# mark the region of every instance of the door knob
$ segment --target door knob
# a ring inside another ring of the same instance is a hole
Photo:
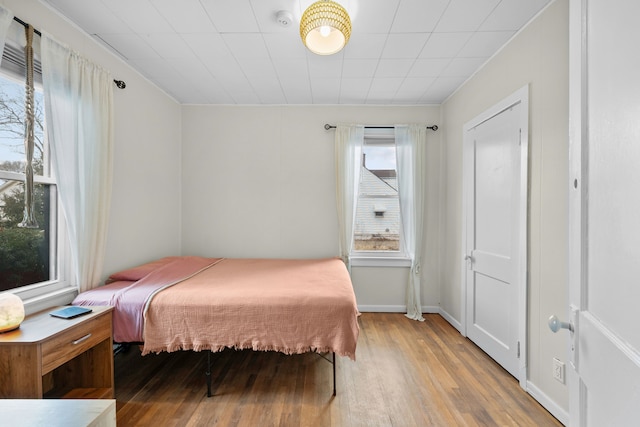
[[[567,329],[572,332],[574,331],[574,328],[572,323],[560,321],[556,315],[549,316],[548,323],[550,330],[555,333],[557,332],[561,329]]]
[[[475,262],[474,257],[470,254],[466,254],[464,258],[466,265],[468,270],[472,270],[473,268],[472,264]]]

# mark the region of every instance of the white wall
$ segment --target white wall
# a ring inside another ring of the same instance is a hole
[[[568,297],[567,285],[568,155],[568,0],[558,0],[551,5],[447,101],[442,106],[444,148],[446,160],[444,178],[445,191],[443,241],[444,258],[440,296],[443,310],[454,319],[460,320],[461,300],[461,273],[462,251],[461,245],[462,153],[463,124],[526,84],[530,83],[530,125],[528,239],[529,298],[528,317],[529,383],[533,394],[538,394],[540,399],[562,411],[568,411],[568,388],[552,378],[552,358],[557,357],[566,362],[568,334],[552,334],[547,325],[547,319],[552,313],[566,313]]]
[[[24,21],[32,24],[36,29],[46,32],[112,73],[114,77],[125,81],[128,87],[123,91],[114,87],[115,121],[114,177],[108,243],[105,265],[105,275],[136,263],[180,252],[180,161],[180,105],[130,68],[126,64],[64,18],[48,7],[35,0],[0,0],[3,5]]]
[[[182,207],[182,245],[184,254],[198,254],[207,256],[284,258],[327,257],[338,255],[337,224],[334,166],[334,130],[326,131],[323,124],[349,123],[376,124],[415,123],[438,124],[439,107],[315,106],[183,106],[182,111]],[[407,269],[355,267],[353,279],[358,304],[395,307],[403,304]],[[436,131],[429,136],[430,173],[432,178],[428,191],[430,213],[427,231],[430,235],[429,250],[437,255],[438,197],[438,184],[440,157],[440,137]],[[431,259],[426,263],[423,305],[435,305],[438,300],[438,264]]]

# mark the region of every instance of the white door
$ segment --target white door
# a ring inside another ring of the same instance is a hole
[[[464,241],[465,253],[466,335],[516,378],[520,378],[520,355],[524,353],[524,342],[520,342],[520,328],[525,322],[525,312],[519,299],[525,294],[525,276],[522,267],[524,262],[526,231],[526,135],[523,140],[522,119],[528,116],[526,104],[522,98],[527,96],[528,86],[516,94],[465,125],[464,149],[465,193],[465,232]]]
[[[571,181],[570,220],[570,310],[563,315],[572,320],[575,332],[571,334],[571,362],[568,369],[570,397],[570,424],[576,426],[640,426],[640,98],[640,27],[637,21],[640,16],[640,3],[636,0],[618,0],[614,4],[597,0],[571,0],[570,52]]]

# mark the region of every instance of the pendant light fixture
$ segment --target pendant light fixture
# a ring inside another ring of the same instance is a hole
[[[350,38],[351,30],[351,20],[346,10],[339,4],[333,1],[327,0],[321,0],[310,5],[303,14],[300,23],[300,34],[303,42],[310,51],[319,55],[330,55],[339,52],[346,44]]]

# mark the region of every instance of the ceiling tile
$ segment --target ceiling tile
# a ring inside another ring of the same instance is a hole
[[[107,7],[118,17],[130,27],[132,31],[138,34],[149,33],[166,33],[174,31],[168,22],[148,0],[138,0],[134,1],[126,0],[109,0],[102,3]]]
[[[134,65],[144,75],[150,78],[158,78],[162,77],[169,78],[182,78],[180,73],[172,67],[167,66],[167,62],[163,59],[156,58],[158,59],[146,59],[130,60],[130,63]]]
[[[376,78],[401,77],[406,77],[414,62],[414,59],[381,59],[378,64],[375,75]]]
[[[230,50],[236,58],[247,58],[258,59],[269,58],[269,53],[264,42],[262,35],[257,33],[229,33],[221,35]]]
[[[308,60],[309,74],[311,78],[325,79],[332,78],[340,78],[342,74],[343,62],[342,60],[337,58],[312,55],[314,56],[309,56]]]
[[[418,99],[432,84],[436,79],[432,77],[428,77],[426,78],[408,78],[404,79],[402,83],[398,89],[396,96],[404,96],[406,97],[412,94]]]
[[[142,38],[136,34],[98,34],[97,36],[107,44],[116,50],[121,55],[125,58],[130,60],[145,59],[159,59],[160,57],[156,51],[152,49],[150,45]]]
[[[451,0],[448,6],[437,25],[435,31],[438,32],[459,32],[476,31],[501,0]]]
[[[216,30],[199,0],[182,0],[178,1],[172,0],[150,0],[152,4],[176,32],[181,33],[200,33],[215,32]]]
[[[447,7],[449,0],[403,0],[401,1],[391,28],[391,33],[408,33],[415,32],[419,33],[432,32]]]
[[[255,76],[250,78],[250,83],[263,104],[283,104],[286,100],[280,84],[277,78],[272,78],[269,76]]]
[[[245,0],[200,0],[203,6],[218,32],[223,33],[258,33],[259,29],[251,6],[249,2]]]
[[[441,103],[467,79],[463,77],[438,77],[423,95],[421,101],[427,103]]]
[[[313,103],[323,103],[336,104],[339,102],[340,86],[341,82],[340,79],[332,78],[317,78],[311,81],[311,87]]]
[[[420,54],[420,58],[448,58],[455,57],[457,54],[467,42],[473,33],[469,32],[461,32],[457,33],[432,33]]]
[[[400,0],[367,0],[365,1],[360,1],[353,12],[349,11],[351,16],[353,31],[364,34],[369,33],[387,33],[390,31]]]
[[[239,64],[247,78],[251,81],[255,78],[277,80],[278,78],[277,74],[270,60],[268,59],[239,59]]]
[[[306,49],[301,40],[297,34],[281,33],[268,33],[263,35],[265,43],[269,52],[271,58],[306,58]]]
[[[400,78],[374,78],[371,83],[368,95],[367,100],[380,100],[384,98],[392,99],[395,94],[402,83],[404,79]]]
[[[360,33],[354,33],[351,37],[348,43],[343,50],[345,58],[379,58],[382,53],[388,34],[382,34]]]
[[[220,81],[229,85],[235,88],[241,88],[249,84],[243,70],[237,62],[228,61],[215,64],[207,64],[207,68],[212,74],[215,77]]]
[[[304,104],[311,104],[312,102],[311,88],[309,80],[304,78],[289,78],[285,79],[281,79],[281,84],[287,103]]]
[[[440,75],[447,65],[451,62],[451,58],[429,58],[427,59],[417,59],[412,66],[412,67],[408,74],[408,77],[435,77]]]
[[[194,82],[212,79],[214,79],[213,74],[200,62],[198,58],[193,58],[189,60],[181,59],[172,59],[167,61],[182,77]]]
[[[78,0],[57,0],[46,2],[51,5],[90,34],[103,33],[123,33],[132,32],[131,28],[127,25],[99,0],[88,0],[78,3]]]
[[[551,0],[528,0],[526,1],[502,1],[493,11],[482,24],[479,31],[516,31],[529,21],[532,17],[546,6]]]
[[[486,58],[453,58],[449,64],[442,72],[442,76],[457,77],[468,77],[483,64],[486,60]]]
[[[307,59],[279,59],[272,62],[277,74],[281,80],[288,79],[298,79],[304,77],[308,85],[308,77],[309,75]]]
[[[512,31],[503,31],[501,32],[478,32],[474,33],[464,47],[459,51],[458,56],[463,57],[483,57],[487,58],[491,56],[513,36],[514,32]]]
[[[413,33],[409,34],[404,33],[400,34],[389,34],[382,54],[382,58],[416,58],[423,48],[429,37],[430,33]]]
[[[153,49],[157,52],[159,56],[166,59],[187,58],[196,58],[193,52],[179,34],[173,33],[152,33],[150,34],[140,34],[141,38]]]
[[[182,39],[189,45],[190,49],[202,62],[208,66],[215,66],[230,61],[234,61],[234,58],[221,35],[214,33],[200,33],[198,34],[181,34]]]
[[[204,96],[200,93],[198,88],[190,82],[185,79],[157,78],[159,79],[153,79],[170,94],[179,101],[184,102],[190,100],[195,103],[203,103],[207,102]]]
[[[256,93],[252,90],[239,89],[235,88],[232,93],[232,97],[236,104],[245,105],[260,104],[260,100]]]
[[[202,96],[209,100],[207,103],[215,102],[218,103],[233,103],[233,99],[228,94],[225,87],[218,81],[214,77],[208,76],[192,82]],[[194,100],[192,103],[196,103]]]
[[[226,90],[217,88],[210,88],[205,86],[200,89],[204,94],[210,101],[205,104],[234,104],[234,99],[228,94]],[[195,104],[195,102],[191,102],[189,103]]]
[[[368,92],[371,85],[372,79],[364,78],[344,78],[341,80],[340,91],[340,102],[343,103],[350,99],[355,99],[357,98],[362,99],[366,98]]]
[[[343,79],[348,78],[372,78],[375,74],[377,66],[379,61],[376,59],[346,59],[343,61],[342,76]]]

